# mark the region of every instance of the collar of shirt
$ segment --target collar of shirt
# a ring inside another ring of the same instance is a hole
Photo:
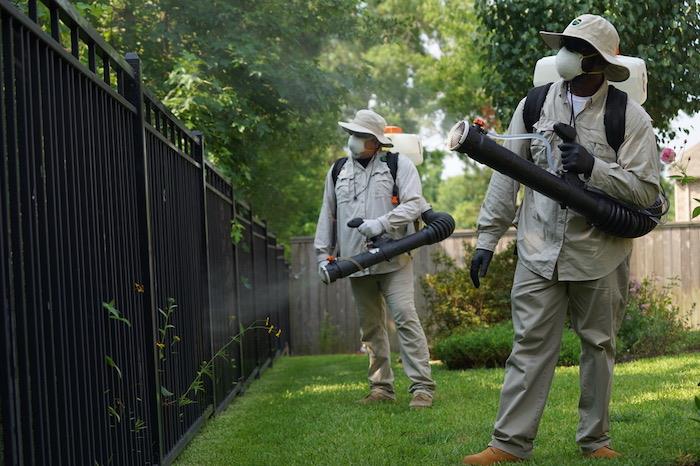
[[[366,167],[361,164],[358,159],[351,157],[352,162],[352,169],[354,170],[356,167],[362,170],[372,172],[377,160],[386,155],[386,152],[378,151],[367,165]]]
[[[608,91],[608,82],[604,81],[597,91],[592,95],[590,100],[584,107],[584,109],[589,108],[587,107],[602,105],[605,101],[607,97]],[[558,85],[557,94],[559,99],[564,102],[567,107],[571,105],[567,98],[568,82],[561,80],[554,85]]]

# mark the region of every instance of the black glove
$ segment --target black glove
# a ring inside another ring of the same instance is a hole
[[[475,287],[479,289],[480,283],[479,277],[483,277],[486,275],[488,268],[493,256],[493,252],[485,249],[476,249],[471,262],[470,273],[471,279]]]
[[[565,171],[577,174],[583,174],[587,177],[590,177],[594,164],[594,157],[580,144],[571,142],[567,142],[558,146],[561,151],[561,157],[563,168]]]

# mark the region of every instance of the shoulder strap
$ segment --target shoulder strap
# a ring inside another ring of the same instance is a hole
[[[398,166],[398,153],[394,153],[388,152],[386,156],[386,163],[390,170],[391,175],[393,180],[392,197],[392,204],[396,206],[400,203],[398,187],[396,183]]]
[[[339,174],[349,158],[343,157],[336,160],[333,164],[331,172],[332,180],[334,188],[335,187]],[[333,222],[331,244],[331,250],[333,255],[337,255],[340,251],[337,251],[337,205],[336,207],[336,211],[333,212]],[[335,190],[334,193],[335,196]]]
[[[338,159],[333,163],[333,165],[331,174],[332,176],[333,186],[335,186],[337,181],[338,176],[348,159],[347,157],[343,157]]]
[[[392,153],[388,152],[386,156],[386,162],[388,167],[389,167],[392,178],[396,183],[398,165],[398,153]]]
[[[550,83],[530,89],[526,97],[523,109],[523,117],[527,133],[532,133],[534,124],[539,121],[542,109],[547,95],[550,88],[553,83]]]
[[[624,141],[625,131],[626,109],[628,96],[625,92],[618,89],[612,85],[609,85],[604,117],[604,123],[608,145],[617,153],[619,149]]]

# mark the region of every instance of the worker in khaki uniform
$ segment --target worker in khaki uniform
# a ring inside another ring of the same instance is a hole
[[[562,333],[568,309],[573,328],[581,339],[579,421],[576,440],[586,457],[613,458],[620,455],[610,448],[609,413],[616,335],[620,325],[627,297],[632,240],[608,235],[587,224],[583,217],[526,186],[521,208],[516,212],[517,182],[497,172],[492,177],[479,216],[477,246],[471,265],[475,286],[486,272],[497,242],[513,222],[517,222],[517,243],[518,259],[511,296],[514,333],[513,349],[507,362],[496,422],[489,448],[464,458],[464,464],[488,464],[519,461],[530,457],[558,358]],[[550,140],[557,167],[577,174],[591,188],[596,188],[621,201],[643,207],[651,205],[659,195],[659,168],[656,143],[649,115],[631,99],[627,101],[624,140],[617,153],[607,143],[604,121],[608,82],[626,80],[630,72],[615,58],[620,40],[614,26],[600,16],[584,15],[574,19],[562,34],[541,32],[546,43],[559,51],[555,64],[564,81],[555,82],[549,90],[534,130]],[[547,169],[547,157],[541,141],[511,140],[505,143],[507,148]],[[563,143],[552,130],[557,121],[575,126],[578,136],[575,143]],[[523,118],[524,98],[514,112],[508,132],[512,134],[528,133]]]
[[[381,148],[393,146],[391,142],[384,134],[386,123],[383,117],[370,110],[359,110],[351,122],[339,122],[340,126],[350,134],[348,144],[352,156],[342,167],[334,182],[331,168],[326,178],[323,202],[317,226],[314,244],[320,268],[327,264],[328,256],[350,257],[366,251],[368,239],[382,234],[398,239],[412,232],[412,224],[429,207],[423,198],[420,179],[416,168],[410,160],[403,155],[398,156],[396,179],[400,203],[396,206],[391,203],[394,180],[386,161],[386,154]],[[359,313],[362,341],[369,353],[369,377],[370,392],[361,402],[368,403],[395,399],[393,374],[391,366],[389,340],[386,327],[385,304],[389,309],[396,324],[403,367],[411,382],[409,390],[412,394],[411,407],[431,407],[435,384],[432,379],[427,341],[415,308],[412,259],[407,253],[350,275],[351,288]],[[347,221],[358,217],[366,220],[356,229],[348,227]],[[337,236],[337,253],[333,240]]]

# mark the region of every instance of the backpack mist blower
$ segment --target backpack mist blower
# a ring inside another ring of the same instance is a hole
[[[585,217],[589,224],[610,235],[627,238],[634,238],[644,236],[656,227],[665,213],[666,199],[661,195],[653,205],[644,209],[626,204],[603,193],[587,189],[577,175],[565,174],[557,176],[496,143],[489,136],[505,138],[541,138],[547,144],[548,160],[552,164],[550,143],[540,135],[534,134],[508,136],[490,135],[480,126],[460,121],[449,131],[447,144],[450,150],[467,155],[474,160],[486,165],[503,174],[560,203]],[[576,136],[575,128],[559,122],[554,128],[556,133],[566,142],[573,141]]]
[[[455,221],[451,215],[443,212],[435,212],[431,209],[423,213],[421,218],[425,222],[426,227],[417,232],[397,240],[381,236],[369,239],[371,243],[368,251],[348,258],[339,257],[330,262],[322,269],[324,277],[323,282],[328,284],[369,267],[425,245],[429,245],[442,241],[447,238],[455,231]],[[356,228],[363,223],[363,219],[356,218],[349,221],[347,227]]]

